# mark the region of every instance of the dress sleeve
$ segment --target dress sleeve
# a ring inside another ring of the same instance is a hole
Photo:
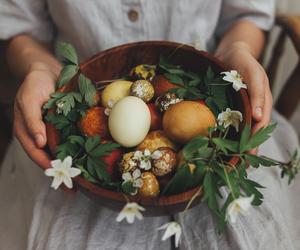
[[[25,33],[29,34],[38,40],[46,42],[51,41],[53,37],[53,27],[49,15],[47,8],[46,0],[0,0],[0,39],[6,40],[16,35]]]
[[[217,36],[221,36],[233,23],[239,20],[248,20],[252,22],[257,25],[261,29],[266,31],[270,30],[274,22],[275,10],[276,0],[223,0],[223,4],[220,17],[218,26],[216,32]]]

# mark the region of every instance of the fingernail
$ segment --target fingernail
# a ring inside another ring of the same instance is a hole
[[[41,134],[37,134],[36,136],[35,134],[35,139],[36,143],[38,146],[42,146],[44,142],[44,139],[42,135]]]
[[[263,108],[260,107],[256,108],[255,112],[257,117],[260,118],[261,118],[263,114],[262,113],[262,109]]]

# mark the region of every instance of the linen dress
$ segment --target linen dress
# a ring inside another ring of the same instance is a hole
[[[82,60],[101,50],[124,43],[141,40],[170,40],[185,43],[201,45],[209,50],[213,50],[219,37],[237,20],[248,19],[264,30],[268,30],[273,25],[274,0],[146,0],[47,0],[0,0],[0,39],[6,39],[25,32],[44,42],[53,42],[60,40],[73,43]],[[101,207],[80,193],[70,196],[61,191],[55,191],[50,188],[51,181],[26,155],[15,138],[9,148],[0,173],[0,249],[78,250],[85,249],[134,249],[172,249],[174,245],[171,239],[161,242],[162,233],[155,230],[169,221],[170,217],[145,218],[130,225],[125,222],[116,223],[117,213]],[[281,181],[279,171],[275,168],[263,168],[258,170],[249,169],[249,177],[267,187],[263,191],[265,198],[263,205],[257,208],[252,208],[249,216],[240,217],[236,224],[229,224],[224,234],[218,235],[215,230],[215,220],[205,204],[201,204],[185,213],[174,216],[182,224],[183,232],[180,249],[242,249],[246,250],[257,249],[300,249],[300,223],[298,218],[300,178],[296,179],[290,187],[285,179]],[[279,124],[272,138],[260,148],[261,153],[279,160],[287,160],[287,151],[292,151],[298,147],[297,135],[287,121],[274,111],[273,119]]]

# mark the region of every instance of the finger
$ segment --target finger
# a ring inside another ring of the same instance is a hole
[[[270,122],[270,120],[273,104],[273,99],[269,86],[268,79],[266,79],[265,90],[265,103],[263,113],[264,114],[262,120],[256,124],[255,125],[252,130],[253,132],[254,133],[261,128],[268,126]]]
[[[35,145],[34,141],[28,133],[20,114],[15,114],[14,131],[15,135],[20,142],[25,151],[29,156],[32,160],[44,169],[46,169],[50,167],[50,159],[49,157],[44,150],[40,149]]]
[[[18,102],[17,103],[18,107],[17,108],[21,111],[25,125],[29,134],[34,141],[37,147],[42,148],[45,146],[47,141],[46,136],[46,130],[45,125],[42,119],[42,114],[40,106],[35,103],[27,102],[23,102],[22,104]]]
[[[265,74],[263,70],[261,70],[261,71],[255,74],[249,72],[248,90],[252,107],[252,115],[254,119],[255,120],[259,122],[263,119],[264,113],[263,115],[264,110],[265,100],[265,83],[264,85],[265,79]]]

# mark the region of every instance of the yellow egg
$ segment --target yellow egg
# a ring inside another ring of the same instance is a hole
[[[125,97],[117,103],[115,104],[110,112],[108,124],[110,133],[114,140],[120,144],[125,147],[133,147],[137,145],[142,142],[148,133],[150,127],[151,121],[151,117],[149,109],[147,105],[139,97],[129,96]]]
[[[110,104],[115,104],[120,100],[125,97],[130,95],[130,88],[133,82],[120,80],[111,83],[103,90],[102,95],[102,105],[105,107],[110,107]]]

